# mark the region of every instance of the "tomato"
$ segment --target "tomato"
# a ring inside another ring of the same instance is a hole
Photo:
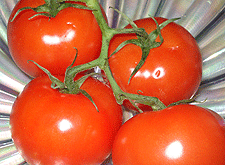
[[[138,72],[134,75],[129,84],[127,83],[132,72],[137,65],[141,58],[142,53],[140,47],[133,44],[129,44],[125,46],[118,52],[109,59],[109,64],[113,75],[116,81],[123,91],[131,93],[156,97],[160,99],[166,106],[177,101],[190,98],[197,90],[201,81],[202,71],[202,60],[199,48],[195,40],[188,31],[181,26],[175,23],[170,23],[160,31],[164,40],[161,46],[151,49],[147,58],[144,64]],[[135,34],[120,34],[114,36],[110,43],[109,52],[109,57],[115,49],[124,41],[137,38]],[[149,33],[156,29],[156,25],[152,18],[146,18],[134,21],[138,27],[143,28]],[[168,19],[158,17],[154,19],[160,24]],[[132,28],[129,24],[126,28]]]
[[[55,89],[50,88],[51,82],[47,76],[40,76],[29,83],[18,97],[14,103],[10,117],[11,130],[12,134],[12,138],[18,150],[26,161],[31,164],[44,164],[48,165],[55,164],[78,165],[100,164],[108,157],[111,152],[113,140],[122,122],[122,113],[121,106],[117,104],[111,89],[99,81],[89,77],[81,87],[81,89],[85,90],[93,99],[98,108],[99,112],[98,112],[93,104],[88,98],[81,94],[64,94]]]
[[[78,56],[74,65],[84,64],[98,58],[100,54],[102,42],[102,34],[99,26],[91,10],[78,9],[70,7],[60,11],[55,18],[50,18],[43,16],[37,16],[30,20],[28,19],[37,13],[30,9],[23,11],[16,17],[14,21],[9,21],[7,30],[8,41],[8,45],[11,55],[15,62],[24,72],[33,77],[36,77],[44,73],[35,65],[27,60],[33,60],[50,71],[53,75],[65,73],[66,69],[72,62],[76,54],[76,47],[78,50]],[[18,9],[28,6],[32,7],[36,7],[45,3],[45,0],[20,0],[13,10],[9,20],[11,20]]]
[[[218,120],[209,110],[193,105],[178,105],[159,111],[150,111],[139,114],[127,121],[120,129],[116,137],[113,146],[112,155],[113,165],[182,165],[195,165],[212,164],[221,165],[225,164],[225,132],[222,126]]]

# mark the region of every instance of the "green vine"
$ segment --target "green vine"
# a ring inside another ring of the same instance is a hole
[[[161,29],[165,27],[168,24],[178,19],[173,19],[166,21],[159,25],[155,19],[153,18],[157,26],[157,28],[149,34],[142,28],[138,28],[134,22],[125,15],[116,9],[111,9],[118,12],[125,18],[132,27],[131,29],[116,28],[112,28],[108,26],[107,21],[105,20],[98,0],[45,0],[46,3],[36,8],[27,7],[21,9],[17,12],[12,20],[23,10],[31,9],[39,13],[35,15],[32,18],[38,15],[43,15],[49,17],[51,20],[51,17],[55,17],[59,11],[67,7],[72,7],[81,8],[92,11],[97,21],[102,32],[102,43],[101,52],[99,58],[88,63],[72,67],[72,64],[67,68],[64,82],[59,81],[58,79],[51,75],[48,71],[44,70],[49,76],[52,82],[52,88],[58,88],[62,91],[68,93],[82,93],[86,96],[91,100],[91,98],[86,92],[79,89],[79,84],[85,80],[85,79],[78,81],[74,81],[74,77],[80,72],[97,67],[104,71],[107,78],[113,91],[118,104],[123,104],[123,100],[129,100],[133,106],[134,106],[141,112],[143,111],[134,103],[139,103],[151,106],[153,110],[165,109],[166,107],[158,98],[154,97],[146,96],[138,94],[133,94],[124,92],[119,86],[116,82],[113,76],[109,66],[108,58],[108,54],[109,44],[112,38],[117,34],[122,34],[133,33],[137,35],[137,39],[129,40],[124,42],[115,50],[111,56],[113,55],[126,45],[131,43],[141,47],[142,51],[142,57],[138,64],[130,76],[128,83],[130,83],[131,79],[135,74],[143,65],[151,49],[158,47],[163,43],[163,38],[161,34]],[[79,5],[75,4],[65,3],[67,1],[82,2],[86,4],[86,7]],[[160,42],[155,41],[158,36],[160,38]]]

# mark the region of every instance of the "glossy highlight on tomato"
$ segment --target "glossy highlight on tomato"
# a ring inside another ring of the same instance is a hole
[[[81,94],[65,94],[60,92],[56,89],[51,89],[51,82],[47,76],[43,76],[33,80],[25,87],[23,91],[18,97],[13,105],[10,120],[12,136],[15,145],[22,156],[30,164],[40,164],[51,165],[55,164],[78,165],[87,165],[100,164],[108,157],[111,152],[113,140],[122,123],[122,113],[121,106],[117,104],[111,89],[96,79],[88,78],[80,88],[84,90],[92,97],[95,104],[97,105],[99,112],[88,98]]]
[[[20,0],[12,11],[8,24],[7,34],[8,38],[8,46],[13,59],[20,69],[32,77],[36,77],[45,73],[32,63],[26,62],[29,60],[33,60],[50,71],[53,75],[57,74],[62,75],[65,73],[66,69],[72,62],[75,57],[77,47],[78,55],[74,65],[84,64],[91,61],[99,57],[102,43],[102,34],[99,26],[91,10],[79,9],[71,7],[62,10],[53,18],[49,18],[45,16],[37,16],[31,19],[28,19],[38,13],[30,9],[22,11],[12,22],[11,20],[18,9],[29,6],[30,7],[36,7],[45,3],[45,0]],[[74,3],[71,0],[70,3]]]
[[[224,128],[225,124],[219,115],[211,112],[213,111],[192,105],[178,105],[159,111],[150,111],[139,114],[127,121],[120,129],[116,137],[113,145],[112,156],[113,164],[116,165],[187,165],[197,165],[210,164],[221,165],[225,164],[225,132]]]
[[[120,87],[126,92],[156,97],[160,99],[166,106],[179,100],[188,99],[194,95],[200,85],[202,73],[202,60],[199,48],[195,40],[188,31],[181,26],[175,23],[170,23],[160,31],[164,40],[161,46],[151,49],[147,58],[144,64],[136,74],[135,74],[128,85],[128,81],[132,72],[137,65],[141,58],[142,53],[140,47],[133,44],[129,44],[125,46],[115,54],[109,58],[109,63],[113,76]],[[137,38],[135,34],[118,34],[111,40],[109,50],[109,57],[117,47],[124,41]],[[156,29],[156,25],[152,18],[146,18],[134,21],[138,27],[145,29],[148,34]],[[160,24],[168,19],[156,17],[158,24]],[[131,28],[131,26],[129,25],[124,28]]]

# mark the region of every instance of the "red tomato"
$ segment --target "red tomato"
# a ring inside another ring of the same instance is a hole
[[[139,114],[127,121],[120,129],[115,139],[112,152],[113,165],[187,165],[199,165],[208,164],[225,165],[225,132],[217,119],[213,114],[206,109],[192,105],[178,105],[156,112],[149,111]]]
[[[111,152],[113,140],[122,122],[122,113],[121,106],[118,105],[110,88],[99,81],[91,78],[87,79],[81,88],[90,94],[99,110],[99,113],[88,98],[81,94],[64,94],[50,87],[51,83],[48,77],[44,76],[45,77],[39,77],[33,80],[25,87],[23,91],[16,100],[13,106],[10,118],[12,137],[16,147],[26,161],[31,164],[44,164],[48,165],[55,164],[78,165],[87,165],[100,164],[108,157]]]
[[[76,54],[75,46],[78,50],[78,56],[75,65],[86,63],[96,59],[100,54],[102,42],[102,35],[98,24],[91,10],[78,9],[70,7],[60,11],[56,17],[49,20],[49,18],[44,16],[39,16],[30,20],[28,19],[37,13],[32,10],[25,10],[18,15],[13,22],[9,21],[8,26],[8,45],[11,55],[15,62],[24,72],[33,77],[36,77],[44,73],[37,66],[32,63],[27,63],[28,60],[33,60],[47,69],[54,75],[57,74],[64,74],[67,68],[72,62]],[[10,21],[12,19],[16,11],[21,8],[26,6],[35,7],[44,4],[45,0],[20,0],[14,9],[10,17]]]
[[[142,53],[141,48],[133,44],[128,44],[110,58],[109,59],[109,65],[116,81],[121,88],[126,92],[137,94],[138,93],[144,95],[156,97],[160,99],[166,106],[174,102],[185,99],[189,99],[194,94],[198,88],[201,80],[202,72],[202,58],[197,43],[190,33],[181,26],[175,23],[171,23],[161,30],[164,41],[160,47],[151,49],[144,65],[142,67],[134,76],[129,85],[128,82],[131,73],[137,65],[141,58]],[[136,38],[136,34],[122,34],[114,36],[110,43],[109,56],[123,41]],[[141,20],[134,21],[137,25],[137,26],[145,29],[147,33],[149,33],[156,29],[156,24],[151,18],[139,19]],[[165,21],[167,19],[161,18],[155,18],[159,24]],[[132,28],[129,24],[126,28]]]

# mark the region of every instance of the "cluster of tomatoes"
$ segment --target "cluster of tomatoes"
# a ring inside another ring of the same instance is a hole
[[[160,18],[146,18],[134,21],[137,27],[143,29],[152,36],[157,35],[153,43],[160,43],[163,36],[163,43],[150,50],[142,66],[133,77],[129,77],[141,60],[145,45],[138,45],[135,41],[141,38],[137,34],[131,33],[114,35],[108,44],[102,39],[106,33],[99,23],[99,19],[94,14],[93,10],[70,7],[60,10],[54,18],[50,18],[34,9],[41,5],[40,10],[48,11],[44,5],[52,2],[45,0],[20,0],[12,12],[8,26],[8,44],[12,57],[19,68],[34,79],[26,85],[24,89],[17,98],[13,106],[10,118],[12,137],[17,149],[29,164],[36,164],[49,165],[53,164],[78,165],[85,165],[102,164],[112,153],[112,160],[114,165],[148,165],[183,164],[190,165],[215,164],[220,165],[225,164],[225,127],[223,118],[211,110],[188,104],[182,104],[171,106],[172,103],[191,98],[195,93],[200,85],[202,72],[202,61],[200,51],[195,40],[187,30],[175,23],[170,23],[161,29],[161,33],[150,33],[168,19]],[[93,77],[84,77],[84,72],[76,74],[74,82],[83,82],[79,85],[75,85],[73,89],[76,93],[64,90],[59,90],[57,84],[52,85],[52,78],[63,83],[65,77],[65,73],[69,65],[78,66],[90,64],[98,59],[107,44],[106,66],[112,71],[110,75],[106,72],[103,77],[112,76],[119,87],[125,92],[140,95],[157,97],[167,108],[152,112],[152,107],[145,104],[138,103],[134,104],[145,112],[140,113],[123,123],[123,115],[122,106],[126,107],[132,111],[137,111],[136,107],[130,103],[134,100],[124,99],[123,106],[119,105],[113,89],[113,84],[103,82]],[[49,71],[51,76],[47,75],[37,65],[27,60],[32,60]],[[88,6],[99,6],[98,1],[86,1]],[[119,51],[114,52],[120,45],[128,40],[129,44],[123,45]],[[102,20],[106,22],[107,18],[101,7]],[[83,5],[86,3],[67,1],[66,3]],[[17,13],[18,10],[27,6],[31,7]],[[131,24],[123,29],[132,29]]]

